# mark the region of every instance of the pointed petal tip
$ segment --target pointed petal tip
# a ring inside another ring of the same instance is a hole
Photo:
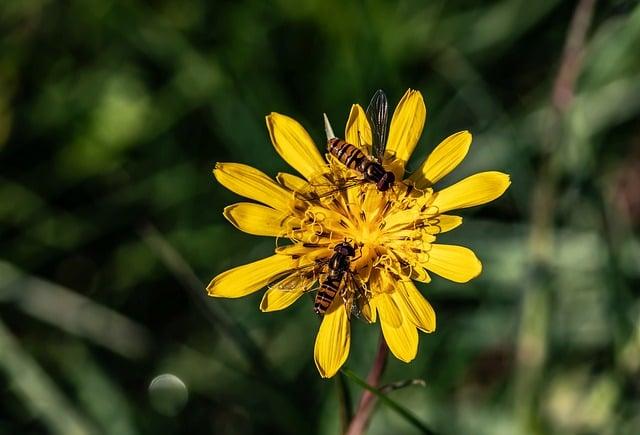
[[[273,127],[274,119],[277,115],[277,113],[275,112],[271,112],[265,116],[265,121],[267,128],[271,136],[271,130]]]
[[[323,379],[328,379],[333,377],[338,371],[341,367],[342,366],[325,367],[319,362],[317,356],[314,359],[315,364],[320,375]]]
[[[481,262],[474,253],[475,260],[475,264],[472,266],[475,266],[475,270],[466,277],[466,279],[458,281],[457,282],[462,283],[467,283],[471,281],[481,275],[483,269],[482,262]]]
[[[216,179],[218,179],[218,175],[226,169],[231,164],[227,162],[216,162],[212,170],[212,173]]]
[[[422,97],[422,95],[420,91],[412,88],[409,88],[406,93],[407,93],[408,96],[413,96],[415,95],[420,97],[421,99]]]
[[[425,103],[421,93],[410,88],[403,96],[394,111],[389,128],[389,133],[387,141],[387,150],[390,155],[395,155],[397,162],[397,167],[393,169],[397,179],[403,176],[405,166],[415,148],[422,133],[426,119],[427,111]]]
[[[502,191],[501,195],[505,192],[511,184],[511,178],[510,174],[505,173],[497,171],[495,171],[496,174],[502,184],[503,184]]]
[[[347,360],[350,348],[350,328],[349,317],[343,304],[337,297],[331,306],[324,316],[317,334],[314,349],[314,361],[321,377],[325,378],[329,378],[334,376]]]
[[[432,327],[428,329],[421,328],[420,326],[417,326],[418,329],[423,332],[430,334],[436,331],[435,316],[434,317],[434,322],[433,327]]]
[[[213,297],[220,297],[217,286],[219,279],[219,275],[215,277],[214,277],[205,288],[208,296]]]
[[[278,121],[278,118],[286,118],[288,117],[277,112],[271,112],[265,116],[265,120],[268,128],[271,128],[272,124]]]
[[[215,290],[215,285],[213,281],[211,283],[207,285],[206,290],[208,296],[213,297],[217,297]]]
[[[259,204],[248,202],[240,202],[226,206],[223,210],[223,215],[225,219],[238,229],[246,233],[261,236],[266,236],[277,237],[285,232],[282,225],[288,213],[276,210]]]
[[[409,363],[413,361],[415,359],[416,355],[410,356],[408,356],[400,354],[394,354],[395,357],[401,361],[405,363]]]
[[[237,204],[232,204],[225,206],[223,210],[223,216],[229,219],[228,215],[229,215],[234,208],[237,207]]]
[[[289,165],[295,169],[307,179],[311,179],[318,174],[327,172],[326,163],[306,129],[296,120],[286,115],[273,112],[266,117],[266,123],[271,141],[276,151]]]
[[[510,176],[504,173],[496,171],[490,171],[474,174],[460,181],[437,192],[436,197],[432,204],[433,208],[438,210],[441,214],[451,210],[466,208],[485,204],[494,200],[503,195],[511,183]]]
[[[319,365],[317,361],[316,360],[316,365],[321,378],[326,379],[332,378],[337,372],[337,370],[333,371],[326,371]]]

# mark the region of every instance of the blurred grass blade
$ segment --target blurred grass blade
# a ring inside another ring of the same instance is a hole
[[[29,408],[37,418],[41,418],[44,424],[52,434],[69,435],[89,435],[98,433],[75,409],[53,382],[34,360],[22,348],[14,336],[5,327],[0,320],[0,369],[4,371],[9,382],[9,386],[21,397],[27,408]]]
[[[215,328],[219,328],[241,351],[256,372],[266,374],[266,378],[275,384],[279,383],[279,378],[264,356],[260,348],[242,326],[236,322],[209,297],[205,293],[205,286],[177,250],[164,238],[160,232],[151,225],[146,225],[141,232],[141,236],[151,249],[178,280],[188,292],[197,307]]]
[[[10,264],[0,260],[0,302],[13,302],[22,310],[33,317],[59,328],[71,334],[83,337],[126,358],[133,359],[141,358],[147,354],[151,346],[151,338],[147,329],[115,311],[96,303],[90,299],[59,285],[25,274]]]
[[[80,343],[69,340],[61,343],[52,350],[50,357],[64,376],[65,384],[73,387],[74,399],[79,409],[98,426],[102,435],[135,435],[139,433],[132,411],[134,398],[129,396],[122,388],[114,377],[108,372],[108,368],[101,366],[99,357],[94,357],[88,349]],[[82,361],[82,370],[78,370],[77,361]]]
[[[436,433],[431,430],[414,415],[395,401],[390,398],[378,389],[371,386],[362,379],[357,376],[354,372],[347,368],[343,368],[341,372],[351,379],[357,385],[369,391],[373,394],[384,404],[399,414],[413,426],[418,429],[422,434],[435,435]]]

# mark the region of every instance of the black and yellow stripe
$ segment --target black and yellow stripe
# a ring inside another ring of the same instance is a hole
[[[350,273],[350,265],[351,259],[355,254],[355,249],[346,241],[335,245],[334,252],[327,264],[328,270],[327,276],[322,281],[314,302],[314,311],[320,315],[324,315],[330,307],[336,296],[342,289],[343,279],[347,273]]]
[[[314,306],[314,311],[320,315],[324,315],[329,308],[335,297],[339,291],[340,283],[341,283],[344,272],[339,273],[331,273],[322,284],[316,295]]]
[[[363,152],[353,145],[339,138],[334,138],[329,140],[328,145],[328,151],[338,159],[342,163],[349,168],[361,171],[362,172],[365,168],[369,160]]]

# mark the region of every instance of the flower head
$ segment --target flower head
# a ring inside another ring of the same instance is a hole
[[[374,183],[362,182],[362,174],[348,167],[329,154],[324,158],[305,129],[293,119],[275,112],[266,117],[267,125],[273,145],[280,156],[305,178],[283,173],[278,174],[275,181],[253,167],[232,163],[218,163],[213,171],[216,179],[231,191],[257,202],[241,202],[224,208],[224,216],[237,228],[250,234],[288,239],[291,243],[277,248],[272,256],[225,272],[215,277],[207,288],[210,296],[236,298],[247,295],[267,286],[260,308],[263,312],[284,309],[304,294],[330,281],[338,283],[336,293],[323,316],[315,344],[315,362],[322,377],[332,377],[347,359],[350,345],[350,318],[354,313],[371,324],[379,319],[385,339],[392,353],[400,360],[408,362],[415,358],[418,345],[418,330],[431,333],[436,327],[435,311],[412,282],[430,282],[430,272],[456,282],[466,282],[480,274],[482,265],[472,251],[465,247],[435,243],[437,236],[460,226],[463,218],[449,213],[453,210],[484,204],[499,197],[510,185],[509,176],[498,172],[485,172],[474,175],[436,192],[433,186],[455,168],[466,155],[471,143],[471,134],[465,131],[454,134],[438,145],[413,174],[405,178],[405,167],[420,137],[426,117],[426,108],[420,91],[408,90],[396,108],[391,121],[385,155],[381,162],[385,169],[393,172],[397,181],[391,189],[381,192]],[[371,156],[372,131],[364,110],[357,104],[352,106],[345,132],[345,140]],[[340,243],[352,246],[354,253],[337,273],[331,259]]]

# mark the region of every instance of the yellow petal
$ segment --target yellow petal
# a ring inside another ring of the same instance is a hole
[[[345,141],[354,145],[367,152],[367,155],[371,155],[372,133],[370,125],[365,112],[361,106],[355,103],[352,107],[347,123],[345,131]]]
[[[403,320],[403,315],[391,294],[381,293],[372,298],[376,300],[375,306],[380,316],[380,320],[394,327],[400,327]]]
[[[419,220],[423,216],[423,212],[420,208],[416,207],[412,207],[405,210],[400,211],[390,214],[384,218],[385,230],[389,232],[404,228],[408,226],[415,227],[415,222]]]
[[[421,135],[424,125],[426,117],[426,108],[421,92],[409,89],[403,97],[396,108],[391,121],[386,151],[391,155],[395,155],[399,165],[403,170],[410,157]],[[400,173],[395,176],[401,176],[404,174]]]
[[[286,291],[275,289],[270,289],[265,292],[260,305],[261,311],[266,312],[281,310],[288,307],[292,304],[305,293],[302,291]]]
[[[324,244],[320,245],[318,244],[294,243],[294,244],[277,247],[275,251],[278,254],[293,256],[300,259],[300,264],[305,264],[312,263],[317,259],[325,257],[327,258],[334,254],[333,249],[330,249],[328,244]]]
[[[451,215],[439,215],[428,220],[429,226],[427,229],[429,234],[439,234],[447,232],[452,230],[461,225],[463,221],[462,217]]]
[[[261,311],[266,312],[281,310],[289,306],[310,289],[315,281],[314,274],[306,273],[302,270],[291,274],[285,278],[272,285],[263,296],[260,307]]]
[[[342,300],[342,298],[335,298],[330,308],[324,316],[315,342],[314,355],[315,362],[320,374],[324,378],[328,378],[334,376],[347,359],[350,347],[350,326],[347,312]]]
[[[385,205],[388,198],[378,190],[374,185],[366,189],[364,196],[364,198],[359,201],[356,200],[354,205],[361,205],[361,211],[365,213],[364,220],[376,221],[381,214],[385,213],[386,210]],[[351,204],[349,204],[350,208]]]
[[[405,241],[399,241],[386,244],[392,249],[392,250],[396,257],[406,266],[402,267],[407,270],[403,275],[405,276],[410,275],[412,279],[422,282],[428,283],[432,280],[429,275],[421,263],[421,258],[425,255],[421,253],[420,248],[413,248],[412,245],[418,245],[418,243],[413,243]],[[425,248],[430,249],[430,244],[427,244]]]
[[[283,173],[277,173],[276,179],[281,185],[293,191],[302,192],[308,189],[309,183],[303,179],[297,176],[291,174]]]
[[[421,265],[429,270],[443,277],[455,282],[464,283],[478,276],[482,270],[482,264],[470,249],[464,247],[452,245],[433,244],[428,252],[429,257],[427,261]]]
[[[214,175],[219,182],[228,189],[239,195],[261,202],[276,209],[284,211],[289,210],[289,205],[292,200],[292,194],[280,186],[262,172],[256,169],[246,165],[234,163],[217,163],[213,171]]]
[[[421,165],[409,178],[418,188],[424,188],[429,187],[441,179],[457,167],[467,154],[472,140],[472,136],[467,130],[453,134],[447,138],[438,145]]]
[[[313,214],[318,223],[322,226],[325,231],[339,233],[350,230],[355,230],[354,225],[357,225],[352,220],[347,218],[337,211],[326,207],[313,205],[307,208],[307,213]]]
[[[360,316],[361,318],[369,323],[371,323],[375,322],[376,315],[374,309],[372,309],[371,305],[368,301],[364,300],[365,301],[360,301],[361,306],[360,304],[359,308],[360,312]]]
[[[235,227],[247,233],[262,236],[271,236],[278,237],[285,233],[284,223],[291,214],[258,204],[252,203],[236,203],[225,208],[223,214]]]
[[[491,201],[502,195],[510,185],[510,177],[506,174],[494,171],[490,171],[476,174],[466,178],[449,187],[437,192],[434,200],[430,208],[435,213],[443,213],[450,210],[471,207],[483,204]]]
[[[309,180],[318,174],[329,171],[326,164],[313,141],[305,129],[295,120],[287,116],[276,113],[272,113],[265,118],[272,142],[276,150],[284,160],[306,178]]]
[[[265,286],[283,273],[296,267],[298,262],[289,256],[281,255],[276,254],[267,258],[231,269],[220,274],[214,278],[207,287],[208,295],[216,297],[238,298],[254,292]]]
[[[378,304],[378,313],[380,317],[382,330],[386,343],[393,354],[399,359],[405,362],[409,362],[413,360],[417,354],[418,342],[418,335],[416,327],[406,316],[402,319],[400,324],[395,327],[394,322],[389,322],[389,316],[395,317],[396,314],[388,310],[389,305],[382,307]],[[393,294],[393,299],[402,297],[397,292]]]
[[[422,266],[418,265],[413,265],[412,263],[412,270],[411,279],[413,279],[420,282],[427,283],[431,282],[431,278],[427,271]]]
[[[428,333],[433,332],[436,328],[436,317],[435,312],[429,303],[420,293],[411,281],[401,282],[401,285],[398,292],[402,295],[403,313],[421,330]]]
[[[377,320],[377,302],[376,297],[373,297],[368,300],[369,311],[366,313],[366,317],[365,319],[370,323],[375,323]]]

